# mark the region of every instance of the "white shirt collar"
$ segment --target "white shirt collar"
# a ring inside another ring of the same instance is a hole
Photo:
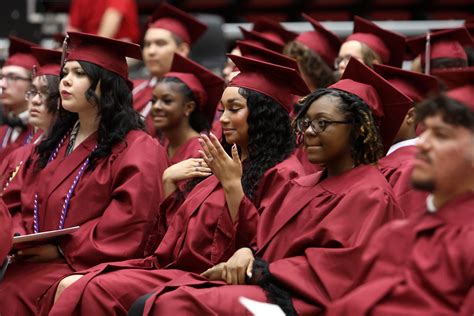
[[[28,125],[29,121],[28,122],[29,116],[29,111],[27,110],[23,112],[21,112],[18,116],[18,118],[24,123],[22,124]]]
[[[434,204],[434,198],[433,194],[429,194],[426,199],[426,200],[427,211],[430,213],[435,213],[437,210],[436,206]]]
[[[418,136],[417,138],[410,139],[399,142],[391,146],[388,152],[387,151],[387,156],[399,149],[404,147],[417,145],[416,144],[418,140]]]

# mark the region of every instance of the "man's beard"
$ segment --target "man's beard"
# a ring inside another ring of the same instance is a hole
[[[436,187],[434,181],[430,180],[423,181],[419,181],[412,179],[411,182],[412,186],[416,189],[423,191],[432,192],[434,191]]]

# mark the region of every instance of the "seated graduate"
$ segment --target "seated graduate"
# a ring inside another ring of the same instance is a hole
[[[172,64],[174,53],[186,57],[190,54],[191,46],[207,31],[207,26],[191,15],[165,2],[161,2],[156,10],[149,18],[143,38],[143,61],[150,78],[143,80],[134,81],[133,98],[133,106],[144,118],[147,130],[152,136],[156,134],[151,115],[151,103],[149,102],[152,97],[153,90],[157,80],[170,71]]]
[[[423,191],[417,190],[411,185],[411,174],[415,159],[417,138],[416,133],[417,122],[416,118],[414,105],[439,92],[439,86],[438,81],[435,77],[384,65],[374,65],[374,70],[379,74],[386,79],[398,89],[414,101],[410,104],[405,104],[393,109],[392,113],[387,113],[387,124],[395,124],[390,118],[395,111],[405,114],[404,119],[392,144],[385,157],[379,160],[379,168],[386,177],[388,182],[392,185],[397,201],[407,216],[424,211],[427,193]],[[397,129],[397,125],[393,126]]]
[[[9,206],[9,209],[14,219],[14,233],[24,234],[21,216],[21,199],[22,177],[15,177],[26,162],[37,144],[47,136],[55,120],[58,107],[59,97],[59,78],[61,58],[61,52],[39,48],[30,48],[37,61],[37,65],[34,66],[32,88],[26,92],[25,97],[29,102],[29,114],[28,118],[29,124],[35,129],[33,138],[30,143],[16,149],[9,154],[3,160],[0,165],[0,194]]]
[[[375,64],[384,64],[396,67],[401,68],[403,61],[406,44],[406,40],[404,36],[400,34],[381,28],[374,23],[355,15],[354,22],[353,34],[347,37],[340,48],[338,56],[334,61],[334,65],[340,76],[342,76],[351,57],[355,58],[369,67],[371,67]]]
[[[171,71],[158,80],[153,92],[151,113],[155,128],[160,130],[165,140],[169,159],[171,165],[190,158],[200,158],[199,148],[201,149],[199,142],[200,133],[208,133],[214,118],[215,112],[224,88],[224,80],[202,66],[175,53]]]
[[[463,86],[456,88],[416,106],[416,114],[424,130],[417,143],[418,151],[411,179],[415,187],[431,192],[426,201],[426,211],[405,220],[395,221],[383,227],[375,234],[365,252],[355,287],[329,307],[327,315],[471,315],[474,311],[474,259],[472,251],[474,244],[474,225],[472,219],[474,215],[474,72],[465,72],[459,71],[456,81],[465,80]]]
[[[382,144],[371,108],[387,109],[411,101],[369,68],[354,60],[348,64],[347,77],[331,87],[314,91],[304,101],[302,111],[296,119],[297,130],[303,134],[309,160],[326,166],[323,171],[292,180],[262,213],[257,229],[257,244],[254,251],[247,247],[239,249],[232,258],[208,270],[201,275],[187,273],[161,286],[148,299],[142,298],[133,308],[133,315],[169,315],[173,313],[186,313],[200,315],[236,315],[245,314],[244,308],[238,301],[239,295],[262,301],[267,301],[279,304],[288,315],[313,315],[323,312],[328,303],[343,294],[352,284],[364,246],[379,227],[388,221],[404,216],[395,200],[391,187],[375,165],[383,153]],[[394,133],[383,133],[387,143],[393,141]]]
[[[0,101],[3,107],[3,110],[0,129],[0,162],[13,150],[31,142],[33,132],[32,128],[28,125],[28,102],[25,98],[25,94],[31,87],[31,76],[35,60],[30,49],[37,44],[10,35],[9,56],[5,61],[0,71]]]
[[[59,240],[19,250],[14,253],[15,260],[9,267],[0,285],[0,314],[5,315],[30,315],[36,312],[36,299],[53,283],[63,275],[93,266],[99,263],[143,256],[145,245],[162,196],[160,176],[167,165],[166,151],[159,143],[145,132],[142,120],[133,109],[131,90],[127,80],[128,72],[125,56],[139,58],[141,53],[138,45],[81,33],[69,33],[69,40],[64,51],[65,61],[61,68],[60,92],[62,101],[57,120],[47,138],[37,145],[33,154],[18,175],[24,177],[21,197],[23,229],[29,234],[65,228],[80,225],[79,230]]]
[[[198,182],[191,182],[189,188],[194,185],[181,204],[174,203],[178,192],[169,196],[161,205],[161,213],[154,231],[156,239],[149,244],[154,254],[144,259],[104,264],[82,272],[86,275],[71,275],[52,286],[40,302],[40,315],[78,315],[88,313],[99,315],[124,315],[138,297],[151,291],[159,285],[188,272],[202,273],[215,264],[229,259],[238,248],[253,245],[259,216],[269,203],[274,203],[274,193],[291,180],[303,173],[302,165],[292,155],[295,145],[295,139],[289,116],[294,95],[305,95],[308,91],[303,81],[294,69],[273,64],[246,57],[230,56],[236,64],[240,72],[223,92],[221,100],[223,111],[220,121],[222,125],[224,138],[221,144],[213,134],[201,138],[203,160],[214,174]]]

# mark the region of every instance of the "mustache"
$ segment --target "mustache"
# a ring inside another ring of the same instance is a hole
[[[426,153],[424,152],[418,152],[415,156],[415,158],[421,160],[425,161],[429,163],[433,162],[432,161],[431,157]]]

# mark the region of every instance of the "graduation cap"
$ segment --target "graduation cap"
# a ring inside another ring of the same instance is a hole
[[[177,78],[183,82],[193,93],[197,102],[197,105],[204,114],[210,123],[212,123],[215,114],[216,108],[221,98],[225,83],[223,79],[204,67],[193,61],[180,55],[175,53],[173,59],[173,61],[170,72],[163,76]]]
[[[263,17],[258,19],[254,24],[253,31],[257,32],[276,42],[277,42],[284,46],[287,43],[295,39],[298,35],[297,33],[290,31],[286,29],[279,23],[275,21],[268,18]]]
[[[305,83],[298,73],[294,69],[243,56],[232,55],[228,54],[228,57],[233,61],[240,71],[230,82],[228,86],[247,88],[263,94],[271,98],[277,102],[290,114],[293,106],[294,96],[303,96],[310,93]]]
[[[388,81],[399,90],[412,99],[416,103],[420,102],[426,98],[431,94],[437,93],[439,90],[439,84],[436,77],[415,72],[403,70],[399,68],[379,64],[375,64],[373,68],[375,72],[376,72]]]
[[[309,22],[310,22],[314,30],[314,31],[305,32],[299,35],[295,40],[295,41],[303,44],[313,51],[320,55],[327,65],[333,68],[334,61],[338,54],[342,42],[338,36],[332,32],[323,27],[322,24],[308,15],[303,13],[303,17]]]
[[[374,23],[355,15],[353,34],[348,37],[345,41],[358,41],[365,44],[375,52],[382,59],[382,63],[397,67],[401,67],[403,61],[406,41],[404,36],[388,30],[382,29]]]
[[[243,28],[244,27],[239,27],[239,28],[243,35],[245,43],[246,42],[248,42],[257,46],[263,47],[274,51],[280,53],[282,52],[284,48],[284,44],[280,42],[276,41],[267,35],[254,31],[250,31]]]
[[[41,48],[32,48],[32,52],[37,61],[37,66],[35,65],[36,69],[35,72],[35,76],[49,75],[60,76],[61,60],[62,55],[61,51],[47,49]]]
[[[453,68],[439,69],[434,71],[433,74],[437,78],[445,85],[447,89],[453,89],[467,84],[470,82],[474,82],[474,67],[465,67],[463,68]]]
[[[446,93],[447,96],[458,101],[463,104],[467,107],[472,111],[474,111],[474,85],[472,80],[471,78],[471,82],[465,85],[451,90]]]
[[[128,66],[126,61],[126,57],[141,59],[141,54],[140,45],[91,34],[76,32],[68,32],[68,38],[66,47],[63,47],[64,51],[63,52],[66,61],[71,60],[85,61],[95,64],[115,73],[128,80]]]
[[[298,66],[295,60],[284,55],[276,52],[253,44],[243,41],[237,41],[237,45],[243,56],[283,66],[294,69],[299,72]]]
[[[436,77],[444,83],[448,89],[446,95],[464,104],[474,112],[474,67],[467,67],[465,68],[445,69],[436,71]]]
[[[22,67],[31,71],[36,63],[36,61],[31,51],[31,47],[39,46],[32,42],[13,36],[9,36],[10,43],[9,50],[9,56],[5,62],[3,66],[18,66]]]
[[[158,28],[167,30],[180,37],[185,42],[191,45],[207,30],[207,25],[204,24],[191,15],[177,8],[166,3],[162,3],[153,14],[150,19],[148,24],[148,28]]]
[[[359,96],[370,107],[379,126],[381,136],[385,151],[387,152],[396,136],[408,110],[413,104],[411,99],[400,91],[389,82],[370,68],[354,58],[351,58],[340,81],[328,87],[330,88],[342,90]]]
[[[429,73],[429,67],[430,63],[426,61],[428,55],[430,60],[438,58],[453,58],[462,59],[467,61],[467,56],[463,47],[464,46],[473,45],[473,41],[468,31],[465,27],[437,31],[412,38],[407,41],[407,44],[412,54],[415,55],[421,54],[421,62],[428,69],[424,71]]]

